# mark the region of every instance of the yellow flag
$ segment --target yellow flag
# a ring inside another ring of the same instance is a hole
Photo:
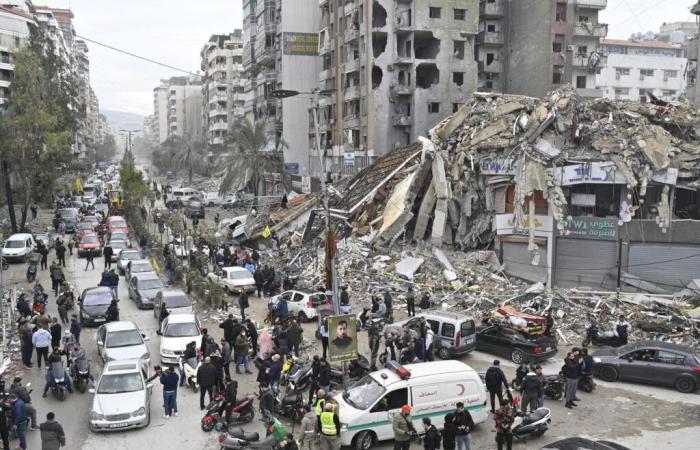
[[[74,181],[74,186],[77,192],[78,191],[83,191],[83,187],[80,178],[76,178],[75,183]]]
[[[271,231],[269,227],[270,226],[265,226],[265,228],[263,229],[261,234],[263,238],[267,239],[268,238],[271,236]]]

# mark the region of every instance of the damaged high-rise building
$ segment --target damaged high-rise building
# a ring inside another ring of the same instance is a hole
[[[477,53],[479,71],[478,90],[518,94],[538,97],[565,84],[572,84],[577,90],[577,94],[586,97],[601,97],[604,93],[596,87],[596,73],[606,60],[599,50],[601,39],[607,36],[607,24],[598,23],[599,12],[607,7],[607,0],[481,0],[479,31],[477,42]]]
[[[474,42],[479,21],[479,0],[320,0],[319,52],[322,64],[319,80],[318,118],[320,147],[325,157],[325,170],[336,177],[352,174],[393,149],[413,142],[448,114],[453,113],[476,87],[477,69],[474,53]],[[318,176],[320,172],[316,143],[316,132],[311,122],[309,132],[309,144],[311,175]]]

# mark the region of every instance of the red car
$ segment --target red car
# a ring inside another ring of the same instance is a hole
[[[75,240],[79,242],[83,235],[93,233],[95,232],[95,226],[91,222],[87,221],[83,221],[76,224],[75,231],[76,229],[75,236]]]
[[[109,235],[114,232],[121,231],[127,233],[129,232],[127,224],[125,219],[121,216],[111,216],[107,218],[106,230]]]
[[[92,249],[94,253],[92,254],[95,256],[100,256],[102,251],[102,246],[99,238],[97,234],[93,232],[94,233],[85,233],[81,238],[79,242],[77,247],[78,257],[84,256],[88,249]]]

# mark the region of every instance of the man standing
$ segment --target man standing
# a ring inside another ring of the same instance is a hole
[[[109,275],[110,285],[111,289],[117,297],[118,293],[119,276],[116,272],[115,269],[110,269]]]
[[[258,352],[258,335],[256,327],[250,319],[246,319],[246,328],[248,332],[250,339],[253,352],[251,356],[256,357]]]
[[[9,399],[11,404],[10,415],[14,424],[13,427],[16,433],[19,443],[18,449],[26,450],[27,448],[26,438],[27,420],[27,413],[25,403],[15,395],[10,395]]]
[[[65,258],[66,248],[61,240],[58,244],[57,244],[55,249],[58,260],[60,264],[64,267],[66,266],[65,262]]]
[[[178,416],[177,401],[176,402],[177,393],[177,389],[179,381],[179,377],[175,372],[175,366],[170,366],[166,371],[161,373],[160,378],[160,382],[163,386],[164,416],[167,420],[171,415]]]
[[[247,334],[245,330],[241,330],[236,338],[235,344],[236,364],[236,373],[239,374],[241,373],[239,368],[242,363],[246,374],[252,373],[249,368],[248,363],[249,347]]]
[[[59,450],[60,447],[66,445],[65,433],[61,425],[55,420],[55,416],[53,412],[49,412],[47,415],[47,421],[40,425],[41,438],[42,446],[42,450]]]
[[[498,397],[499,407],[504,404],[503,395],[503,387],[508,388],[508,384],[505,375],[500,367],[500,360],[494,360],[492,366],[487,369],[485,376],[485,384],[490,395],[491,413],[495,414],[495,397]]]
[[[337,414],[333,412],[333,405],[327,402],[324,406],[324,411],[318,417],[317,422],[317,426],[320,431],[320,446],[321,450],[339,450],[340,448],[339,440],[340,428],[340,422]]]
[[[371,354],[370,365],[370,370],[373,371],[377,370],[376,364],[381,337],[382,326],[380,322],[376,321],[372,321],[370,326],[368,330],[369,344]]]
[[[226,380],[231,380],[230,373],[231,354],[232,350],[231,346],[226,339],[222,337],[220,343],[221,341],[221,361],[225,375]]]
[[[76,314],[72,314],[71,317],[70,334],[74,337],[75,341],[79,343],[80,341],[81,326],[80,322],[79,322]]]
[[[87,249],[85,254],[86,256],[86,265],[85,270],[86,272],[91,265],[93,270],[94,269],[95,269],[94,261],[94,257],[93,250],[91,249]]]
[[[52,325],[50,326],[51,342],[51,347],[59,347],[62,335],[62,329],[61,325],[58,320],[55,316],[52,320]]]
[[[256,264],[256,268],[253,274],[253,276],[255,283],[257,295],[260,298],[262,298],[262,293],[264,281],[264,276],[261,268],[257,265]]]
[[[109,242],[108,242],[103,249],[104,263],[104,268],[106,269],[111,268],[112,263],[111,259],[114,253],[113,249],[110,244]]]
[[[425,433],[424,432],[423,440],[424,450],[439,450],[441,441],[441,435],[435,426],[431,424],[431,419],[428,417],[424,417],[422,421]]]
[[[69,251],[70,256],[73,256],[73,250],[75,243],[74,245],[74,240],[70,239],[69,238],[67,246]]]
[[[65,279],[65,276],[62,269],[57,261],[53,261],[50,270],[50,275],[52,282],[52,287],[55,296],[57,296],[60,285]]]
[[[392,315],[393,311],[393,301],[391,295],[388,290],[385,290],[383,300],[384,300],[384,304],[386,308],[386,314],[389,318]]]
[[[510,406],[510,399],[508,398],[502,406],[497,411],[494,416],[497,434],[496,435],[496,439],[498,450],[503,450],[503,445],[505,442],[507,450],[512,450],[512,444],[513,436],[511,428],[514,420],[514,414],[513,410]]]
[[[23,378],[19,377],[14,377],[13,382],[10,386],[9,393],[15,395],[25,403],[25,407],[30,419],[32,429],[38,429],[36,413],[36,409],[31,405],[31,398],[29,393],[26,387],[21,383]]]
[[[37,250],[41,256],[40,267],[41,270],[46,270],[47,268],[47,261],[49,252],[48,248],[44,245],[42,241],[39,241],[39,245]]]
[[[7,412],[10,411],[10,406],[2,399],[0,402],[0,436],[3,446],[3,450],[10,450],[9,439],[9,428],[8,423]]]
[[[531,370],[524,378],[522,382],[522,395],[521,408],[523,413],[527,413],[528,407],[531,413],[536,409],[539,399],[543,393],[543,388],[539,378],[533,368]]]
[[[24,366],[28,369],[32,367],[31,359],[32,357],[33,348],[32,339],[33,341],[32,327],[25,319],[21,319],[25,321],[20,327],[21,357]]]
[[[349,294],[347,290],[347,286],[343,286],[341,287],[340,300],[340,305],[343,306],[348,306],[350,301],[349,298]]]
[[[48,367],[48,350],[51,343],[52,339],[50,332],[43,328],[38,328],[34,333],[32,339],[32,345],[36,348],[37,360],[37,367],[41,369],[42,355],[47,367]]]
[[[206,357],[203,364],[197,369],[197,379],[200,385],[200,409],[205,410],[204,398],[207,392],[209,395],[209,401],[211,403],[214,391],[214,387],[216,384],[216,369],[212,363],[210,357]]]
[[[411,317],[415,316],[415,294],[414,294],[412,286],[408,286],[408,291],[406,295],[407,308],[409,317]]]
[[[299,357],[300,346],[303,340],[303,330],[299,324],[296,319],[291,319],[291,323],[287,331],[288,342],[290,349],[294,351],[295,356]]]
[[[239,307],[241,314],[241,320],[245,322],[245,309],[249,307],[248,294],[244,291],[242,291],[239,297],[239,302],[238,300]]]
[[[624,315],[620,315],[618,320],[615,324],[615,331],[622,345],[627,345],[628,341],[628,336],[630,325],[625,319]]]
[[[455,441],[456,439],[457,450],[461,450],[463,448],[466,450],[471,450],[471,429],[474,425],[472,417],[468,411],[465,408],[463,402],[458,402],[456,405],[456,410],[453,421],[455,422],[456,434]]]
[[[235,337],[234,334],[234,330],[236,322],[232,314],[229,314],[227,318],[223,322],[219,324],[219,328],[223,329],[224,339],[232,345],[234,342]]]
[[[174,263],[171,255],[167,255],[165,258],[165,264],[164,266],[166,274],[168,287],[169,286],[171,286],[174,282]]]
[[[576,395],[576,391],[579,375],[579,366],[576,360],[573,352],[568,352],[564,361],[564,365],[562,369],[563,375],[566,379],[565,396],[566,401],[565,406],[570,409],[578,405],[574,401]]]
[[[309,404],[304,404],[303,407],[305,414],[301,421],[300,428],[298,432],[297,439],[299,441],[301,450],[315,450],[314,445],[317,421],[318,419],[315,413],[311,408]]]
[[[412,435],[416,433],[412,421],[410,414],[411,408],[409,405],[402,405],[400,413],[393,416],[392,422],[392,426],[394,437],[394,450],[409,450],[410,446],[410,442]]]

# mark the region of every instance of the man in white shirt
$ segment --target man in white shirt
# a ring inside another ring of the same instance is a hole
[[[42,354],[47,367],[48,365],[48,353],[52,338],[50,332],[43,328],[39,328],[34,333],[32,337],[32,345],[36,348],[37,358],[37,367],[41,369],[42,358]]]

